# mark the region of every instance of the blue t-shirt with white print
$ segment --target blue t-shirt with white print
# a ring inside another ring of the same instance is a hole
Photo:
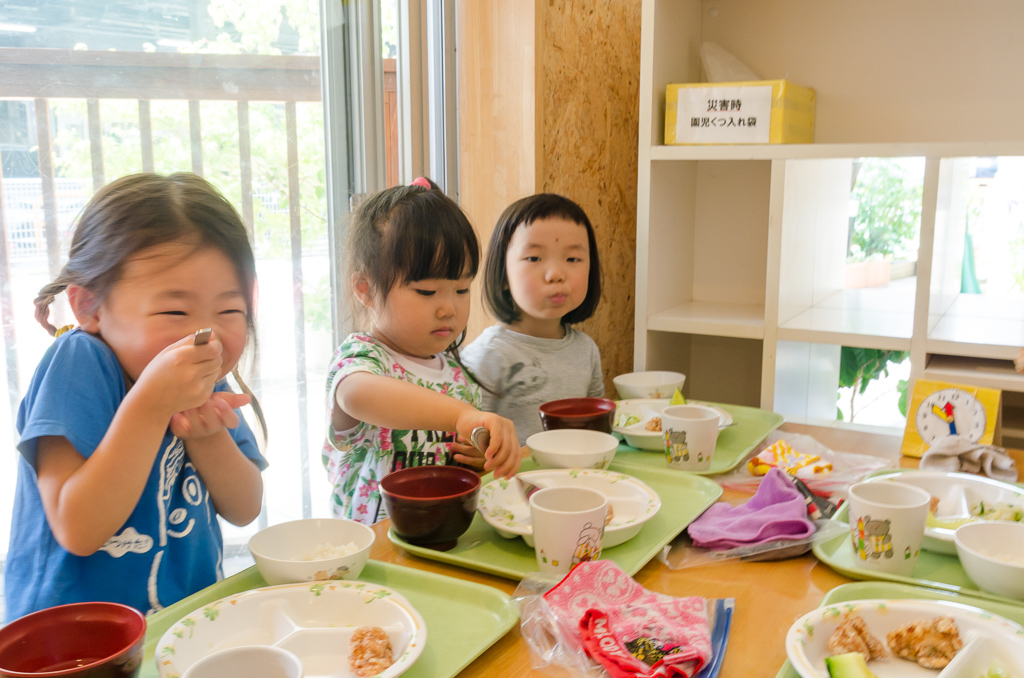
[[[188,457],[183,442],[168,432],[164,436],[141,498],[125,524],[95,553],[84,558],[67,552],[55,539],[44,514],[35,469],[38,439],[42,436],[63,436],[87,459],[100,443],[127,391],[122,371],[113,351],[99,338],[77,329],[59,337],[42,358],[19,409],[17,427],[20,434],[18,475],[10,543],[5,572],[6,616],[8,620],[51,606],[82,601],[108,601],[126,604],[146,613],[157,611],[215,582],[222,577],[222,537],[209,493]],[[230,433],[241,451],[262,470],[268,464],[258,450],[254,436],[244,420]],[[215,390],[228,390],[223,381]]]

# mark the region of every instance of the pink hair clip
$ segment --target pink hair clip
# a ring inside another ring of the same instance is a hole
[[[430,182],[426,178],[421,176],[413,180],[410,185],[415,186],[421,187],[429,190],[431,189]]]

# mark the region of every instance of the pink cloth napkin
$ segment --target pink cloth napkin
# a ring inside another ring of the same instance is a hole
[[[580,563],[558,584],[544,595],[565,637],[577,644],[577,650],[584,651],[603,666],[615,678],[644,678],[654,676],[690,678],[709,660],[711,652],[706,603],[702,597],[670,597],[645,589],[611,561],[599,560]]]
[[[769,471],[762,480],[755,495],[747,502],[736,507],[722,501],[713,505],[688,527],[688,532],[695,546],[718,550],[722,550],[757,544],[769,541],[804,539],[815,532],[814,524],[807,518],[807,506],[804,498],[779,468],[774,468]]]

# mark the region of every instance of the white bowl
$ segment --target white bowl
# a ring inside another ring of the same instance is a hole
[[[301,661],[296,655],[279,647],[259,645],[244,645],[214,652],[191,665],[184,673],[182,678],[250,678],[257,675],[263,678],[302,678],[303,668]]]
[[[1000,595],[1024,600],[1024,524],[1013,522],[991,521],[964,524],[955,531],[954,540],[961,564],[971,580],[983,590]],[[1014,563],[1000,557],[1012,558]]]
[[[351,520],[329,518],[325,519],[305,519],[276,524],[257,532],[249,541],[249,549],[261,574],[269,585],[314,581],[349,579],[356,579],[364,568],[375,538],[373,530],[367,526]],[[351,543],[358,549],[347,555],[311,560],[312,556],[324,546],[341,547]]]
[[[614,377],[613,382],[619,395],[620,399],[632,399],[641,398],[648,399],[671,398],[677,388],[682,389],[686,376],[682,373],[667,371],[644,371],[624,374]]]
[[[606,433],[584,429],[558,429],[536,433],[527,438],[526,445],[530,450],[534,460],[540,468],[595,469],[604,469],[611,463],[619,443],[618,439]]]

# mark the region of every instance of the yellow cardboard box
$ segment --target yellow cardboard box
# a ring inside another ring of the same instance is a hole
[[[785,80],[668,84],[666,94],[665,143],[669,145],[721,144],[812,143],[814,136],[815,93],[813,89],[799,86]]]

